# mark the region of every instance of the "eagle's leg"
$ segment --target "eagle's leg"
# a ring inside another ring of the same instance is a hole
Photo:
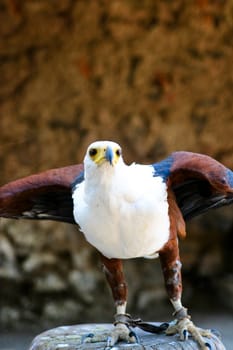
[[[112,346],[120,340],[124,340],[128,342],[136,342],[137,338],[134,332],[132,331],[127,323],[127,319],[131,317],[126,313],[127,295],[127,286],[124,275],[123,270],[123,265],[121,259],[109,259],[101,255],[101,259],[103,264],[103,269],[107,280],[110,286],[115,304],[116,310],[114,328],[108,340],[108,346]]]
[[[165,282],[166,289],[171,302],[174,308],[174,313],[175,321],[171,323],[171,324],[166,331],[166,334],[172,334],[179,333],[181,340],[186,340],[188,336],[188,333],[190,333],[194,339],[199,345],[201,350],[208,350],[212,347],[202,338],[204,337],[211,337],[211,332],[208,330],[204,330],[199,328],[195,326],[191,320],[191,318],[188,314],[187,310],[182,304],[181,299],[182,291],[181,264],[179,254],[178,242],[177,238],[175,238],[170,240],[159,254],[161,264]]]

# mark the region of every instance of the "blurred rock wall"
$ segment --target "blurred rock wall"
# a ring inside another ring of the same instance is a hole
[[[124,1],[26,0],[0,0],[0,180],[1,184],[20,177],[46,169],[81,162],[87,145],[97,139],[111,139],[121,143],[127,163],[133,161],[150,163],[160,159],[175,150],[187,150],[209,154],[233,169],[233,44],[233,1],[207,0],[144,1],[128,0]],[[102,274],[97,253],[87,245],[78,230],[69,225],[51,223],[17,222],[1,219],[0,224],[0,324],[7,327],[28,324],[57,324],[72,322],[111,320],[113,312],[111,299]],[[202,298],[218,297],[219,303],[233,309],[232,244],[233,220],[230,207],[195,220],[188,227],[188,239],[181,243],[184,278],[184,300],[190,305],[199,305]],[[158,321],[160,305],[168,304],[163,286],[159,262],[136,260],[125,264],[130,290],[129,311]]]

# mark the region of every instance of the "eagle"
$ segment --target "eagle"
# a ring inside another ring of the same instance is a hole
[[[199,328],[193,323],[187,309],[182,303],[182,289],[181,262],[179,252],[179,238],[184,238],[186,234],[186,221],[210,209],[233,203],[233,172],[217,161],[206,155],[182,151],[175,152],[163,160],[149,165],[143,165],[135,163],[128,165],[124,162],[120,145],[112,141],[96,141],[88,147],[83,163],[46,171],[16,180],[0,187],[0,217],[19,219],[54,220],[78,225],[88,242],[99,251],[105,275],[111,290],[116,309],[114,325],[106,345],[110,348],[120,340],[131,342],[137,341],[137,334],[131,329],[137,326],[147,331],[171,334],[177,333],[184,342],[190,334],[199,345],[201,350],[211,349],[208,339],[211,335],[210,331]],[[174,320],[157,327],[138,319],[134,319],[126,312],[127,298],[127,286],[123,270],[123,260],[137,257],[156,258],[160,259],[166,290],[174,310]]]

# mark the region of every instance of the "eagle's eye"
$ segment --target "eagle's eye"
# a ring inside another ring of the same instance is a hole
[[[92,148],[89,150],[89,154],[91,158],[92,157],[96,155],[97,153],[97,149],[96,148]]]
[[[121,150],[119,149],[117,149],[116,152],[115,152],[118,157],[121,155]]]

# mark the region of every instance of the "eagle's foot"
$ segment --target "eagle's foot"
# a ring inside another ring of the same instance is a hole
[[[130,315],[128,314],[116,314],[115,317],[114,328],[112,331],[110,336],[107,341],[107,348],[110,348],[120,341],[125,341],[128,343],[136,343],[140,342],[136,334],[130,327],[131,326],[133,321]]]
[[[187,313],[186,309],[182,308],[179,312],[176,313],[177,319],[169,325],[169,326],[166,331],[167,336],[168,335],[172,335],[178,333],[180,337],[180,339],[184,341],[188,339],[188,337],[189,333],[198,344],[199,344],[200,350],[210,350],[211,348],[210,344],[206,342],[203,338],[204,337],[211,338],[212,335],[210,330],[207,330],[196,327],[192,321],[191,322],[190,317]]]
[[[115,324],[114,328],[112,331],[110,336],[107,341],[107,348],[110,348],[120,341],[125,341],[128,343],[134,343],[138,342],[138,340],[136,334],[131,330],[127,324],[118,322],[120,323]]]

